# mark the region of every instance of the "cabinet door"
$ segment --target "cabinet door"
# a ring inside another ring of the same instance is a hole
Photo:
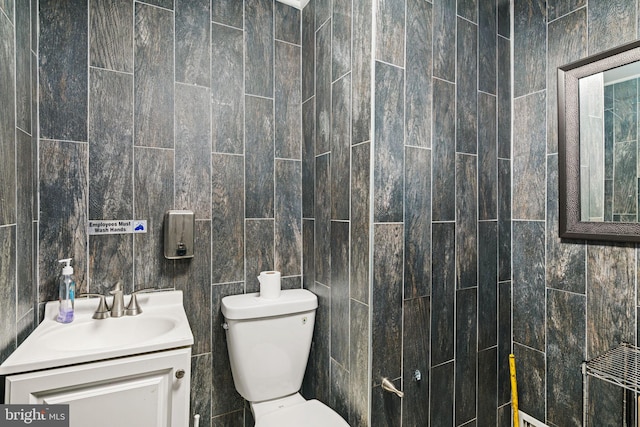
[[[69,404],[70,427],[111,427],[115,426],[156,427],[173,427],[188,426],[190,374],[190,348],[167,351],[23,374],[14,375],[7,377],[7,403],[38,404]],[[184,371],[184,376],[176,375],[180,370]]]

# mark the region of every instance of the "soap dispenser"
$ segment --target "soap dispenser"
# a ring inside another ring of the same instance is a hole
[[[57,318],[57,321],[61,323],[71,323],[74,319],[74,310],[75,288],[76,285],[73,276],[73,269],[70,265],[72,258],[62,259],[57,262],[62,263],[66,263],[62,270],[59,285],[59,310]]]

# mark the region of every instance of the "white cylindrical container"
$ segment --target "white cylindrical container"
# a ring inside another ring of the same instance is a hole
[[[276,299],[280,297],[281,285],[281,273],[278,271],[262,271],[258,277],[260,285],[260,297],[267,299]]]

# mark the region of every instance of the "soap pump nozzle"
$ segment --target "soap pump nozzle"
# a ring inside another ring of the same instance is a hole
[[[66,259],[62,259],[57,262],[62,263],[66,263],[66,264],[63,268],[62,274],[65,275],[72,275],[73,273],[73,268],[70,264],[72,260],[72,258],[68,258]]]

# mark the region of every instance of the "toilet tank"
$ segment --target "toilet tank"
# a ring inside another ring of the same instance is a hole
[[[265,299],[260,297],[258,293],[228,296],[222,299],[222,312],[225,318],[227,344],[235,388],[249,402],[258,402],[286,396],[298,392],[301,386],[310,350],[318,298],[309,291],[303,289],[283,290],[278,299]]]

